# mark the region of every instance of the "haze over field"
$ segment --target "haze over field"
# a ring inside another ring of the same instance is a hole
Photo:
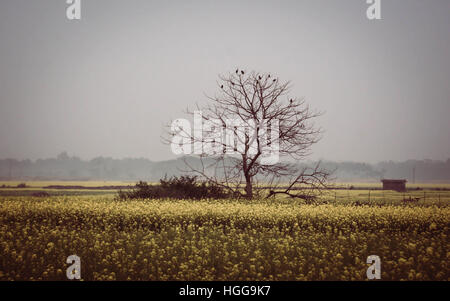
[[[182,175],[187,168],[183,158],[156,162],[143,158],[134,158],[118,159],[99,157],[89,160],[82,160],[77,157],[70,156],[66,153],[61,153],[56,158],[40,159],[35,161],[27,160],[22,161],[7,159],[0,160],[0,181],[17,180],[29,181],[34,180],[64,180],[77,181],[90,180],[135,181],[139,180],[156,181],[167,176]],[[351,162],[338,162],[326,161],[321,163],[322,167],[333,172],[333,177],[338,181],[351,181],[378,182],[382,178],[402,178],[407,179],[409,183],[440,182],[450,183],[450,158],[446,161],[418,160],[412,160],[401,162],[381,162],[374,164]],[[192,166],[200,167],[199,158],[187,157],[188,162]],[[304,163],[299,163],[308,166],[313,166],[317,163],[309,161]]]
[[[142,157],[155,161],[175,158],[169,147],[160,142],[162,126],[173,118],[183,117],[182,110],[206,99],[204,94],[215,95],[217,75],[239,68],[273,73],[282,80],[291,80],[293,84],[292,96],[305,97],[312,107],[327,112],[316,121],[325,131],[322,141],[314,147],[311,159],[348,160],[373,163],[385,160],[429,159],[446,160],[450,157],[450,117],[450,87],[447,82],[450,77],[450,2],[446,0],[418,1],[382,1],[382,21],[369,21],[366,17],[367,1],[229,1],[224,2],[198,1],[124,1],[110,0],[82,1],[82,21],[68,21],[65,15],[66,1],[38,1],[9,0],[0,2],[0,158],[33,159],[54,157],[63,150],[87,160],[100,156],[117,158]]]

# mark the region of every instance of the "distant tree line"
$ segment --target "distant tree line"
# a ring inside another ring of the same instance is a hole
[[[33,160],[0,159],[0,180],[21,180],[25,181],[38,180],[85,180],[150,181],[156,182],[165,177],[178,176],[184,174],[185,165],[184,161],[188,160],[191,165],[201,164],[197,158],[191,157],[158,162],[143,158],[133,158],[115,159],[107,157],[98,157],[91,160],[83,160],[74,156],[70,156],[64,152],[54,158]],[[402,178],[407,179],[409,184],[413,182],[415,172],[415,182],[450,181],[450,159],[445,161],[427,160],[410,160],[401,162],[387,161],[374,164],[351,162],[342,162],[322,161],[321,166],[329,170],[335,170],[333,175],[337,181],[377,181],[382,178]],[[302,163],[308,166],[315,163],[310,161]]]

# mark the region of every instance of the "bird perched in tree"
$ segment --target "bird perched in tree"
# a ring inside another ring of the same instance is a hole
[[[269,78],[272,76],[269,74],[268,77]]]
[[[277,79],[273,79],[273,82],[277,81],[275,80]]]
[[[244,71],[242,70],[241,69],[241,74],[244,75]]]
[[[234,82],[232,82],[231,83],[234,87]]]
[[[237,75],[239,70],[237,69],[236,69],[235,73],[236,71],[236,73]]]
[[[222,90],[224,86],[222,84],[221,86]]]
[[[261,80],[263,78],[260,76],[258,76],[258,79]]]
[[[291,100],[290,98],[290,104],[294,103],[293,102],[292,98]]]

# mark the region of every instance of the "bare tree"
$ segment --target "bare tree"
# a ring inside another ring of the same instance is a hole
[[[165,141],[174,144],[173,139],[175,135],[182,138],[183,145],[189,144],[184,150],[192,151],[200,156],[201,167],[186,160],[187,171],[195,173],[207,180],[216,183],[237,196],[248,198],[259,196],[268,191],[266,198],[280,193],[309,200],[313,198],[325,188],[330,173],[320,168],[319,164],[311,168],[300,167],[298,163],[310,154],[311,146],[320,140],[321,130],[315,127],[313,120],[322,114],[311,110],[303,99],[289,98],[290,82],[281,82],[270,74],[250,73],[238,69],[226,76],[220,76],[218,81],[219,93],[213,97],[208,97],[210,101],[207,105],[186,112],[194,116],[194,130],[186,126],[172,126]]]

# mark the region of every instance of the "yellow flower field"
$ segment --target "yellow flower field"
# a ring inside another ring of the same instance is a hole
[[[448,263],[450,259],[449,238],[450,207],[445,203],[437,203],[410,205],[356,205],[341,203],[307,205],[294,201],[243,201],[209,200],[201,201],[155,200],[115,201],[112,196],[65,196],[44,198],[22,197],[0,197],[0,280],[66,280],[66,257],[76,253],[81,259],[81,276],[83,280],[366,280],[367,256],[378,255],[381,259],[381,280],[449,280],[450,276]]]

